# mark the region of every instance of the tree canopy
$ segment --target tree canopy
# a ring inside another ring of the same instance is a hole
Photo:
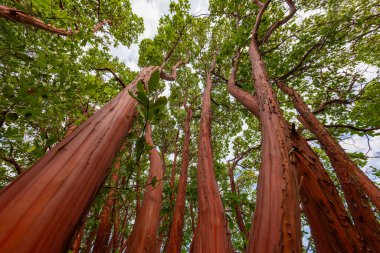
[[[263,2],[256,0],[210,0],[208,13],[192,13],[190,0],[169,1],[169,12],[161,17],[154,38],[139,38],[144,30],[144,20],[133,12],[130,1],[72,1],[68,0],[52,1],[4,1],[0,7],[0,189],[4,189],[77,128],[135,80],[137,89],[128,91],[137,102],[134,125],[124,139],[106,179],[81,221],[82,226],[72,235],[79,241],[72,251],[88,252],[95,249],[96,235],[109,196],[115,199],[110,210],[112,232],[107,239],[108,248],[98,252],[125,252],[132,231],[143,201],[144,192],[162,187],[162,203],[158,222],[157,251],[163,251],[170,232],[183,160],[189,159],[186,183],[182,252],[189,252],[200,216],[199,189],[199,146],[203,137],[201,125],[204,119],[203,110],[208,81],[213,82],[210,88],[211,138],[213,169],[224,212],[228,234],[234,250],[241,252],[249,248],[253,215],[260,200],[258,190],[263,181],[258,180],[265,160],[263,154],[269,138],[265,130],[264,105],[270,98],[264,99],[252,66],[258,61],[252,59],[252,43],[256,43],[262,60],[266,67],[269,83],[283,116],[284,127],[304,138],[323,166],[349,215],[348,220],[357,225],[343,181],[327,147],[310,125],[293,98],[295,92],[300,95],[309,110],[338,144],[358,139],[365,149],[344,147],[349,159],[368,176],[375,186],[379,187],[380,167],[374,165],[379,162],[380,94],[379,2],[372,0],[324,1],[292,0]],[[301,238],[304,253],[318,250],[304,202],[299,198]],[[111,53],[111,48],[120,45],[127,47],[139,43],[138,65],[141,70],[140,74],[128,68],[121,58]],[[227,88],[232,85],[256,98],[261,112],[256,115]],[[160,153],[163,177],[159,178],[150,174],[150,155],[154,152]],[[367,191],[363,191],[370,201],[369,208],[378,222],[380,218],[376,204]],[[294,163],[294,149],[289,148],[286,155],[290,168]],[[188,158],[183,154],[187,131],[189,136]],[[149,81],[137,77],[150,67]],[[301,191],[303,176],[296,178],[296,192]],[[144,139],[151,130],[152,140]]]

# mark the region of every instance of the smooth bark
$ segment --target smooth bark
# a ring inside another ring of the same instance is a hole
[[[304,207],[307,218],[310,225],[312,235],[318,252],[340,252],[343,248],[347,252],[360,252],[364,250],[364,246],[359,240],[359,235],[353,226],[340,197],[332,181],[323,166],[318,157],[310,147],[305,139],[296,132],[288,122],[287,124],[287,137],[292,147],[292,151],[290,154],[291,162],[296,168],[299,181],[299,185],[301,201]],[[259,107],[256,97],[241,89],[235,85],[235,77],[237,69],[237,61],[235,65],[228,83],[227,89],[229,93],[252,113],[255,117],[259,118]]]
[[[198,195],[198,220],[191,247],[189,252],[202,253],[206,252],[211,253],[218,253],[233,252],[229,238],[225,214],[214,172],[213,157],[213,153],[211,143],[211,92],[212,84],[211,73],[215,65],[215,57],[212,64],[211,70],[207,72],[206,83],[206,87],[203,94],[202,109],[200,125],[198,152],[197,177]]]
[[[237,223],[240,231],[246,239],[248,238],[249,232],[245,226],[242,212],[240,204],[235,200],[234,199],[232,204],[235,212],[235,214]],[[236,166],[236,164],[235,162],[229,166],[229,176],[231,191],[233,194],[237,196],[238,194],[235,182],[234,175],[234,170]]]
[[[299,118],[305,127],[315,135],[324,150],[328,156],[332,165],[335,170],[341,184],[349,209],[354,221],[355,226],[362,236],[366,245],[375,252],[380,252],[380,225],[370,207],[366,194],[379,209],[379,190],[375,185],[356,165],[348,156],[341,146],[331,135],[311,111],[298,93],[293,89],[289,87],[281,80],[277,80],[277,84],[280,89],[290,96],[295,107],[300,115]]]
[[[120,157],[118,157],[114,167],[115,167],[115,171],[111,178],[111,188],[108,194],[104,205],[100,215],[100,222],[96,238],[95,240],[93,252],[96,253],[100,253],[107,252],[109,247],[109,241],[111,233],[112,225],[112,211],[115,207],[117,193],[115,187],[117,187],[118,179],[118,173],[120,169]]]
[[[162,201],[163,183],[163,168],[161,159],[159,154],[153,143],[150,123],[148,124],[145,130],[146,144],[155,148],[149,150],[150,169],[148,179],[148,184],[146,189],[141,207],[138,212],[132,231],[127,241],[126,248],[126,252],[136,253],[145,252],[153,252],[156,248],[160,218],[161,205]],[[156,181],[155,185],[152,185],[152,180],[155,179]]]
[[[165,247],[165,252],[177,253],[181,252],[181,247],[183,239],[184,218],[185,210],[185,203],[186,191],[188,172],[189,163],[190,159],[189,157],[190,137],[190,124],[192,117],[193,113],[191,107],[186,108],[187,113],[185,121],[184,134],[184,141],[182,153],[181,171],[178,186],[176,202],[169,232],[169,235]]]
[[[103,183],[107,175],[114,156],[118,150],[124,137],[131,128],[135,112],[137,101],[130,96],[128,91],[134,92],[138,80],[149,80],[150,76],[158,67],[149,67],[142,70],[138,76],[128,87],[58,144],[33,166],[21,175],[0,193],[0,251],[9,252],[55,252],[67,250],[83,216],[86,212],[99,189]],[[62,206],[69,206],[72,208],[62,208]]]
[[[287,141],[286,134],[286,124],[276,96],[270,83],[269,78],[264,61],[263,61],[258,47],[257,34],[253,34],[249,51],[252,68],[252,75],[259,108],[259,114],[261,123],[262,141],[262,149],[261,164],[257,192],[257,199],[256,206],[248,241],[247,252],[301,252],[301,242],[300,219],[298,187],[297,174],[293,166],[290,165],[289,157],[290,147]],[[263,12],[261,8],[259,12]]]

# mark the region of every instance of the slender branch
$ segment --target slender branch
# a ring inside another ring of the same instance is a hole
[[[318,108],[314,111],[313,110],[313,114],[317,114],[323,112],[329,105],[336,104],[349,104],[353,102],[352,100],[348,99],[334,99],[332,100],[331,100],[321,103]]]
[[[61,28],[57,28],[51,25],[52,24],[47,24],[41,20],[26,13],[22,11],[12,7],[0,5],[0,17],[1,17],[20,23],[25,24],[44,30],[57,34],[64,36],[70,36],[75,34],[79,32],[78,28],[74,31]],[[93,29],[94,33],[100,29],[103,25],[107,23],[111,25],[113,21],[105,19],[96,24]]]
[[[109,71],[115,78],[120,84],[123,88],[126,88],[126,86],[122,79],[110,68],[106,68],[108,67],[104,68],[97,68],[94,70],[101,71]]]
[[[323,125],[327,128],[347,128],[355,131],[366,132],[378,130],[380,129],[380,126],[377,126],[368,128],[364,128],[356,127],[351,125],[337,124],[333,124],[331,125]]]
[[[174,81],[176,79],[177,75],[177,69],[181,66],[188,63],[190,58],[190,54],[188,50],[186,59],[184,61],[180,60],[172,67],[172,71],[170,75],[165,72],[164,71],[164,70],[161,71],[160,76],[163,79],[169,81]]]
[[[290,70],[286,73],[281,76],[281,77],[275,79],[279,79],[284,80],[288,78],[288,77],[292,75],[297,71],[301,69],[304,63],[310,54],[315,50],[320,48],[325,44],[325,40],[322,39],[308,50],[307,51],[303,56],[297,65]]]
[[[21,23],[30,25],[35,27],[41,29],[54,33],[65,36],[69,36],[74,34],[78,32],[79,31],[73,31],[60,28],[56,28],[51,25],[44,23],[43,21],[28,14],[15,8],[10,7],[2,5],[0,5],[0,17],[3,17],[10,20]]]
[[[285,24],[293,17],[296,12],[296,8],[294,2],[291,0],[285,0],[287,4],[290,8],[290,11],[288,15],[287,15],[282,19],[277,21],[273,24],[270,27],[267,31],[260,43],[261,44],[262,44],[266,43],[269,39],[273,32],[281,26]]]
[[[102,26],[108,23],[110,25],[112,25],[112,21],[107,19],[105,19],[99,22],[99,23],[95,25],[93,29],[93,33],[97,32]]]
[[[258,37],[259,25],[260,27],[262,17],[269,4],[271,0],[269,0],[264,3],[258,0],[252,0],[254,3],[255,4],[259,6],[259,11],[257,15],[252,33],[252,39],[254,43],[254,44],[258,45]]]

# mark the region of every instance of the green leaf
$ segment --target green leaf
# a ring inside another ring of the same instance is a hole
[[[160,77],[160,73],[159,70],[156,70],[151,76],[150,81],[149,79],[148,85],[149,91],[153,91],[157,89],[159,84]]]
[[[27,151],[29,153],[33,152],[36,148],[35,146],[32,146],[28,148]]]

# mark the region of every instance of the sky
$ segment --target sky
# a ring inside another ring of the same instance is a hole
[[[136,14],[144,19],[144,24],[145,30],[143,34],[139,37],[139,41],[146,38],[152,38],[155,36],[156,32],[159,22],[160,17],[164,15],[169,13],[169,6],[170,0],[131,0],[132,8],[135,14]],[[111,54],[117,56],[126,63],[126,64],[130,69],[135,71],[139,70],[137,65],[138,59],[138,44],[134,44],[129,48],[121,45],[116,48],[111,48]],[[208,0],[190,0],[192,14],[204,13],[208,13]]]
[[[140,36],[139,41],[146,38],[152,38],[155,36],[160,17],[168,13],[170,0],[131,0],[132,9],[138,16],[143,17],[145,29],[144,33]],[[368,156],[373,158],[369,158],[367,166],[362,169],[367,173],[370,165],[380,169],[380,136],[369,138],[369,143],[365,136],[361,137],[356,135],[339,143],[349,152],[361,152],[368,153]],[[138,50],[138,43],[130,46],[129,48],[121,45],[116,48],[111,48],[111,54],[120,58],[131,69],[136,71],[140,69],[137,65],[139,55]],[[190,0],[192,14],[208,13],[208,0]]]

